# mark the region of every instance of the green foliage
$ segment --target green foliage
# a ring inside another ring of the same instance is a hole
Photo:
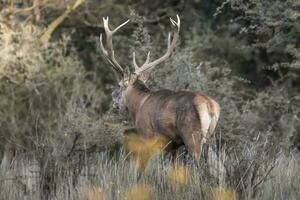
[[[96,89],[85,77],[87,73],[76,56],[74,49],[67,49],[68,38],[65,38],[59,42],[51,43],[46,46],[40,46],[37,39],[39,28],[32,26],[25,26],[20,32],[5,35],[1,35],[1,47],[2,51],[1,64],[1,112],[1,137],[8,139],[17,138],[21,135],[34,137],[37,136],[44,136],[45,132],[51,128],[55,128],[60,121],[60,116],[65,112],[68,103],[73,99],[86,97],[88,102],[91,98],[100,98],[101,94]],[[96,107],[100,105],[93,105],[90,107]],[[30,146],[30,141],[26,142]],[[96,101],[92,104],[99,102]]]
[[[218,8],[214,16],[217,18],[226,18],[227,25],[220,23],[216,33],[220,36],[225,36],[225,40],[218,42],[219,37],[213,43],[215,51],[230,60],[243,75],[258,83],[253,83],[254,85],[263,86],[268,83],[267,78],[274,79],[282,78],[286,76],[295,81],[295,76],[291,77],[290,74],[294,74],[299,73],[299,39],[300,29],[299,16],[300,18],[299,2],[295,1],[266,1],[255,0],[251,1],[227,1]],[[226,42],[231,50],[223,52],[219,46]],[[233,15],[229,15],[229,12],[233,12]]]
[[[104,129],[98,112],[101,108],[103,93],[97,86],[87,79],[88,73],[78,58],[77,53],[74,48],[69,48],[70,40],[67,36],[56,42],[52,42],[44,46],[39,43],[40,29],[32,25],[19,26],[18,32],[13,32],[1,35],[0,42],[2,54],[1,60],[0,103],[0,125],[1,151],[3,155],[1,165],[4,169],[9,168],[14,157],[19,154],[35,160],[42,174],[41,189],[45,195],[50,194],[55,187],[56,177],[70,169],[77,173],[80,168],[82,160],[82,155],[90,151],[95,151],[114,146],[120,142],[122,137],[115,129],[113,134]],[[57,170],[54,166],[58,167],[61,171]]]

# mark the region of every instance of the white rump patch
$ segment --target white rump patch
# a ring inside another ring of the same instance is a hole
[[[199,112],[201,125],[201,129],[203,136],[203,143],[206,143],[207,135],[210,125],[212,120],[209,113],[208,108],[206,104],[202,104],[201,106],[200,104]]]

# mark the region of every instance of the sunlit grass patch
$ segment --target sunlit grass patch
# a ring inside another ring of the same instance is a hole
[[[151,193],[151,187],[147,185],[141,184],[140,184],[132,187],[128,192],[124,200],[149,200],[153,199]]]
[[[135,161],[137,162],[138,166],[138,171],[143,172],[147,166],[148,162],[152,155],[157,154],[158,154],[164,151],[168,144],[168,140],[165,137],[161,136],[157,136],[148,138],[144,138],[136,134],[129,134],[125,139],[125,148],[132,154]]]
[[[238,196],[235,190],[231,188],[227,187],[216,187],[218,188],[213,188],[212,193],[213,200],[237,200],[238,198]]]
[[[93,187],[88,193],[86,197],[86,198],[83,199],[85,200],[105,200],[105,197],[103,189],[100,187]]]
[[[188,167],[182,165],[176,164],[169,169],[168,177],[172,185],[176,187],[181,185],[185,185],[190,183],[191,175],[191,173]]]

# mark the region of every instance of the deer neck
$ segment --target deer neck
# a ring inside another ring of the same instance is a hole
[[[142,81],[137,80],[130,86],[128,88],[126,92],[126,100],[128,109],[130,113],[133,117],[135,119],[140,107],[150,95],[150,91]]]

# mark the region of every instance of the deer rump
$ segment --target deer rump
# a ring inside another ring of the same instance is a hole
[[[212,99],[206,95],[199,93],[185,91],[177,92],[165,90],[155,92],[151,92],[140,107],[135,117],[135,122],[137,130],[142,135],[151,137],[157,133],[164,136],[174,143],[179,145],[184,143],[190,151],[194,151],[199,148],[200,154],[202,144],[206,142],[206,138],[209,138],[213,132],[218,119],[217,109],[217,103]]]

